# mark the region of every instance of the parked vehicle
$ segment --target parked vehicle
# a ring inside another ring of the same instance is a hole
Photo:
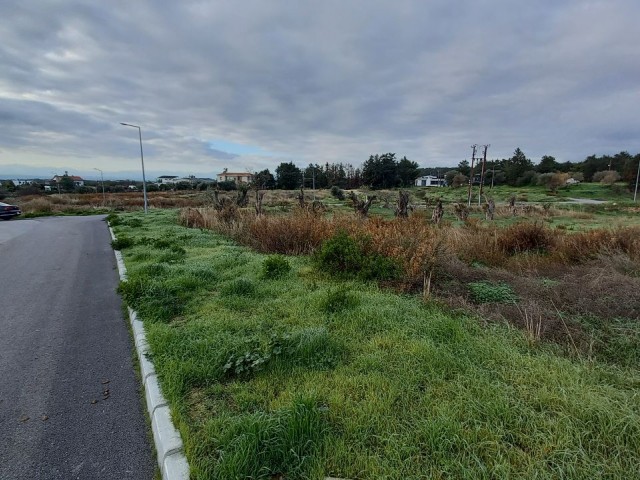
[[[21,214],[22,213],[19,207],[14,205],[7,204],[0,201],[0,219],[4,220],[8,220],[12,218]]]

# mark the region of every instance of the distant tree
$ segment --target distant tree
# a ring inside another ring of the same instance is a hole
[[[566,173],[557,172],[552,174],[548,187],[553,193],[557,192],[558,188],[562,187],[567,185],[567,180],[569,179],[569,175],[570,174]]]
[[[461,173],[457,173],[453,178],[451,184],[452,188],[458,188],[464,185],[468,184],[469,178]]]
[[[316,189],[326,188],[328,185],[328,179],[326,174],[323,168],[316,164],[309,164],[305,169],[304,173],[305,187],[308,188],[313,188],[314,184]]]
[[[397,167],[397,176],[399,179],[401,187],[406,187],[414,185],[416,178],[418,178],[420,169],[417,163],[409,160],[405,156],[398,162]]]
[[[397,163],[395,159],[395,153],[386,153],[381,155],[371,155],[367,161],[363,165],[362,172],[362,176],[364,183],[372,188],[392,188],[397,185],[398,181],[397,170]]]
[[[514,186],[518,183],[518,179],[524,175],[528,171],[533,171],[534,166],[530,159],[529,160],[519,147],[514,152],[513,156],[504,163],[504,170],[508,184]]]
[[[470,165],[468,160],[464,160],[460,162],[459,163],[457,169],[460,173],[466,176],[469,176],[470,172]]]
[[[453,183],[455,176],[462,173],[457,170],[450,170],[446,172],[445,171],[444,177],[446,182],[448,186],[453,186]]]
[[[560,170],[561,166],[560,165],[553,156],[546,155],[541,158],[540,163],[536,167],[536,171],[539,173],[552,173]]]
[[[302,177],[301,170],[291,162],[286,163],[282,162],[276,169],[276,185],[278,189],[293,190],[301,186]]]
[[[594,181],[598,181],[603,184],[610,185],[614,184],[615,182],[620,181],[621,177],[617,171],[612,170],[610,171],[597,172],[593,177]]]
[[[253,183],[256,186],[260,189],[272,189],[276,187],[276,182],[274,177],[267,168],[263,171],[255,173]]]
[[[65,174],[59,179],[60,186],[64,191],[69,192],[73,191],[75,188],[75,184],[72,177],[67,174],[69,173],[65,172]]]

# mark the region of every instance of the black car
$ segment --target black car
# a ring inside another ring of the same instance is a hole
[[[14,205],[7,204],[0,201],[0,219],[4,220],[8,220],[22,213],[19,207]]]

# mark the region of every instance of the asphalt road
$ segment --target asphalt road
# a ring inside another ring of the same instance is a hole
[[[102,217],[53,217],[34,220],[0,221],[0,480],[39,479],[152,479],[155,465],[142,403],[141,386],[134,373],[133,347],[116,292],[118,277],[108,231]]]

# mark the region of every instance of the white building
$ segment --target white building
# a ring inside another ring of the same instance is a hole
[[[439,178],[435,176],[429,175],[418,177],[415,181],[415,185],[423,187],[441,187],[446,186],[446,180],[443,178]]]
[[[174,176],[164,175],[163,176],[159,176],[157,179],[157,183],[160,184],[174,184],[179,182],[180,180],[178,176]]]

